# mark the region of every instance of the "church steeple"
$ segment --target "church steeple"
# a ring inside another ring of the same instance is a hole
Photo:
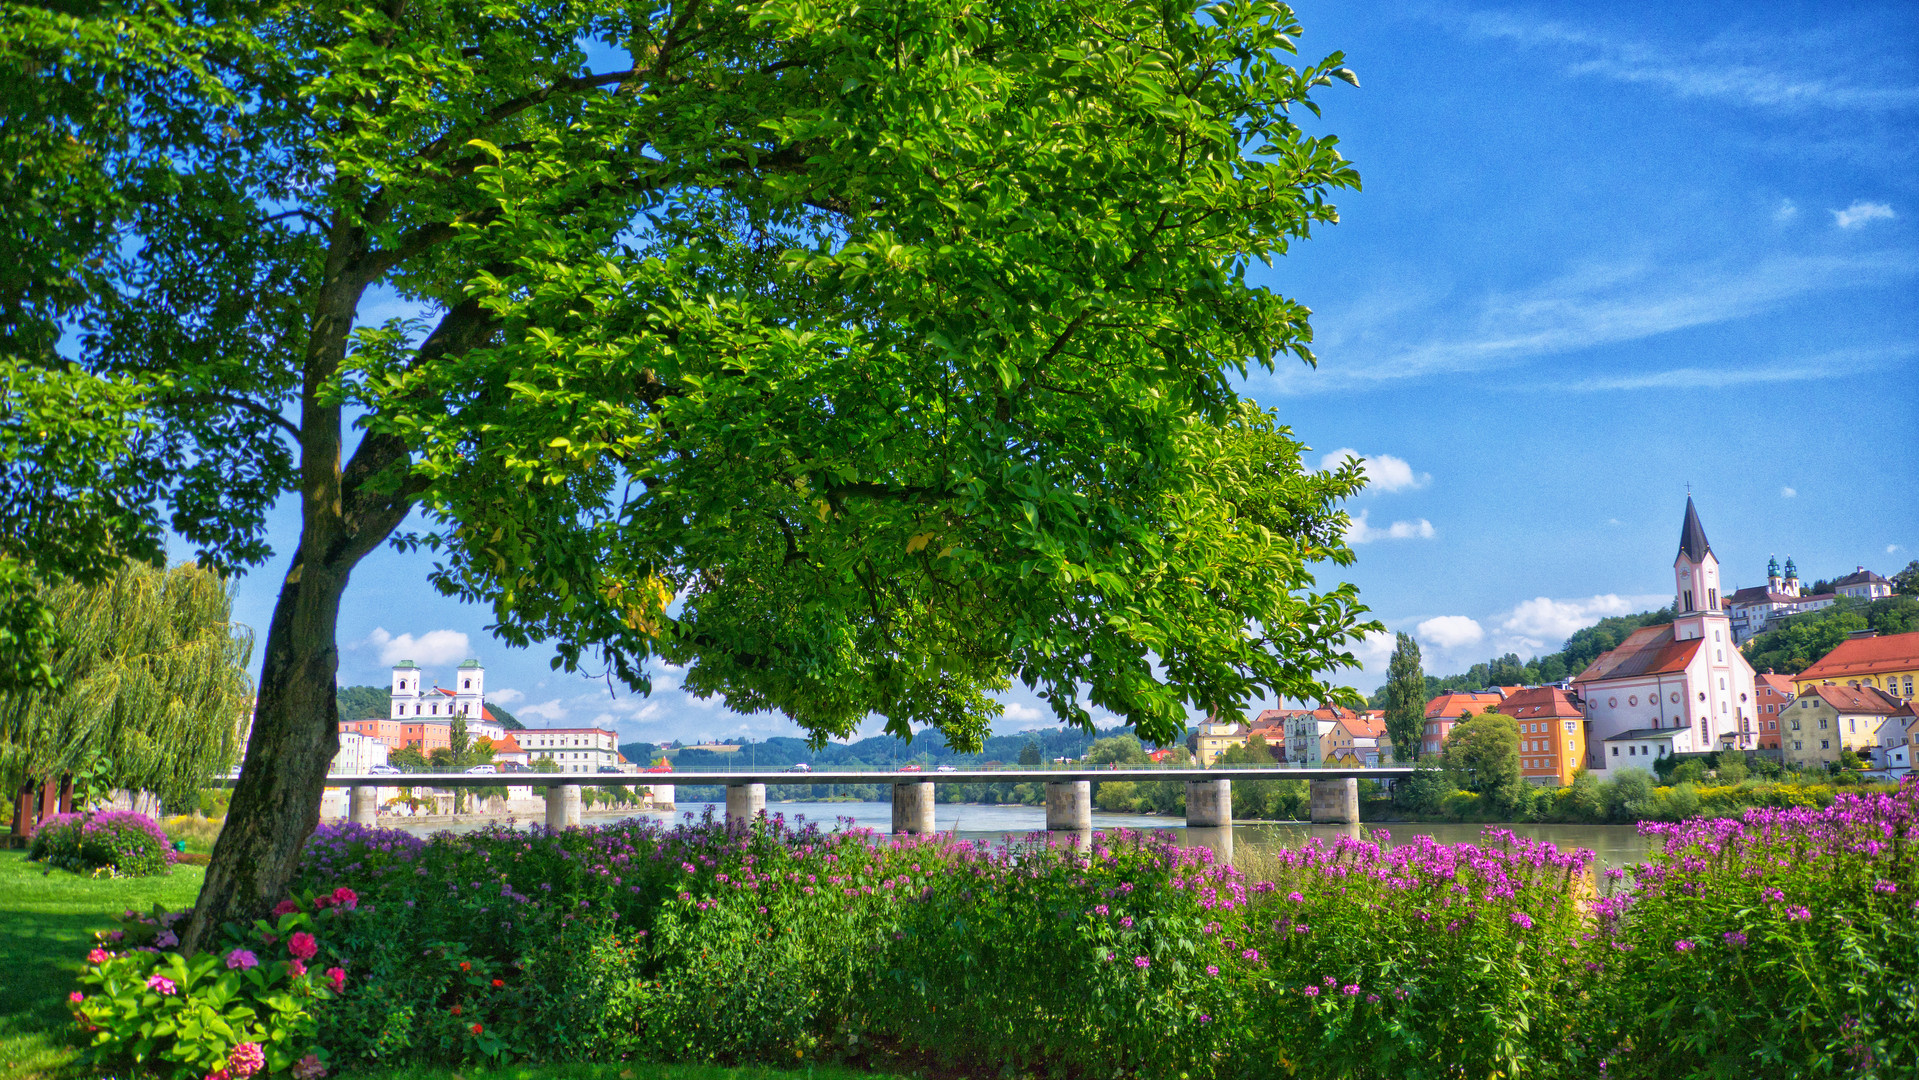
[[[1675,596],[1674,607],[1676,631],[1681,637],[1704,636],[1704,624],[1689,624],[1686,616],[1696,613],[1720,613],[1718,562],[1711,548],[1693,500],[1689,494],[1686,506],[1679,547],[1674,563],[1675,581]]]
[[[1679,548],[1680,555],[1695,563],[1702,562],[1704,558],[1711,550],[1693,501],[1689,494],[1687,501]]]

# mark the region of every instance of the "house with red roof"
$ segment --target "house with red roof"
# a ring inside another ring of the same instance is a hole
[[[1866,686],[1855,687],[1821,684],[1801,692],[1785,714],[1782,749],[1787,763],[1821,767],[1838,761],[1841,751],[1849,749],[1874,764],[1878,764],[1882,730],[1889,720],[1911,713],[1906,704],[1877,688]]]
[[[1625,759],[1624,750],[1655,741],[1667,753],[1758,747],[1755,672],[1735,645],[1728,615],[1721,602],[1719,567],[1692,499],[1688,497],[1678,551],[1673,564],[1675,589],[1674,618],[1670,624],[1643,627],[1597,659],[1571,681],[1586,714],[1587,768],[1603,777],[1613,769],[1643,764]],[[1670,733],[1625,744],[1607,741],[1625,732]]]
[[[1557,686],[1542,686],[1517,690],[1507,696],[1498,711],[1514,720],[1519,728],[1521,771],[1527,782],[1552,787],[1570,786],[1576,772],[1586,764],[1585,716],[1582,704],[1574,694]]]
[[[1453,726],[1466,716],[1497,710],[1506,695],[1499,688],[1479,691],[1457,691],[1440,694],[1427,703],[1424,715],[1424,725],[1421,738],[1421,754],[1436,754],[1443,752],[1445,742]]]
[[[1757,746],[1762,749],[1780,749],[1781,714],[1796,696],[1796,690],[1791,677],[1776,674],[1769,670],[1755,675],[1755,729],[1758,739]]]
[[[1794,679],[1801,694],[1821,684],[1875,687],[1903,700],[1915,698],[1915,681],[1919,679],[1919,632],[1878,636],[1868,631],[1843,641],[1826,655],[1797,674]]]

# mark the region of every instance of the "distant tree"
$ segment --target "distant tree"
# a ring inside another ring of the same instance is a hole
[[[502,706],[488,701],[485,706],[488,713],[507,731],[526,730],[526,725],[516,719],[514,715]]]
[[[1150,763],[1150,757],[1137,736],[1129,734],[1094,741],[1083,758],[1089,764],[1135,764]]]
[[[336,689],[336,700],[340,720],[355,720],[369,718],[383,718],[391,716],[391,692],[389,688],[366,685],[355,685]]]
[[[427,761],[430,766],[437,771],[447,771],[453,768],[455,764],[454,754],[449,747],[437,747],[427,755]]]
[[[404,770],[411,771],[424,771],[429,765],[429,761],[422,752],[418,744],[408,744],[390,751],[389,763]]]
[[[1868,603],[1848,597],[1838,599],[1826,608],[1791,616],[1746,643],[1742,650],[1755,670],[1795,674],[1820,659],[1858,630],[1875,629],[1883,633],[1901,632],[1893,627],[1907,627],[1919,614],[1919,599],[1897,596]]]
[[[1040,747],[1037,741],[1029,739],[1020,749],[1018,759],[1019,764],[1023,767],[1036,767],[1042,763],[1042,756]]]
[[[1904,569],[1892,575],[1890,579],[1895,589],[1896,593],[1904,595],[1919,595],[1919,560],[1915,560],[1908,563]]]
[[[1445,743],[1445,767],[1459,787],[1477,791],[1489,807],[1507,815],[1520,806],[1523,798],[1529,795],[1521,772],[1517,722],[1505,715],[1490,711],[1455,724]]]
[[[1412,762],[1417,758],[1427,696],[1419,646],[1410,635],[1402,632],[1396,635],[1396,646],[1390,661],[1386,683],[1382,688],[1386,692],[1385,722],[1394,747],[1395,760],[1402,762]]]
[[[530,771],[545,774],[557,773],[561,771],[559,764],[549,757],[542,757],[534,760],[530,766]]]
[[[1529,673],[1526,665],[1516,653],[1509,653],[1492,661],[1489,665],[1489,684],[1494,685],[1508,685],[1523,684],[1529,681]]]
[[[630,762],[644,765],[651,764],[659,752],[659,748],[656,744],[649,742],[632,742],[619,745],[619,752]]]
[[[40,598],[55,618],[56,645],[42,656],[56,690],[28,689],[0,693],[0,781],[10,793],[24,785],[77,772],[82,759],[91,755],[114,787],[157,793],[163,802],[183,807],[193,804],[204,781],[236,763],[254,691],[247,672],[253,636],[231,621],[231,590],[225,577],[189,562],[164,570],[139,562],[124,562],[112,576],[93,587],[70,584],[47,590]]]
[[[1749,776],[1749,769],[1742,754],[1727,754],[1722,756],[1715,770],[1715,778],[1721,785],[1733,785],[1743,782]]]
[[[450,725],[448,750],[453,764],[463,764],[471,747],[471,742],[465,716],[464,714],[456,714],[452,719]]]

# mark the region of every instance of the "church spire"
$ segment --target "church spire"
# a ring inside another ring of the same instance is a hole
[[[1711,549],[1690,494],[1687,501],[1679,548],[1679,552],[1691,562],[1700,563]]]

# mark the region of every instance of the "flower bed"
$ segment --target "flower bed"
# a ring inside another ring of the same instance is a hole
[[[105,873],[117,876],[143,876],[165,873],[176,859],[169,839],[163,829],[148,815],[127,811],[55,815],[42,824],[33,837],[28,858],[78,873]]]
[[[639,821],[553,833],[495,829],[429,840],[351,826],[316,833],[297,888],[310,894],[350,886],[361,904],[299,947],[353,977],[345,994],[315,993],[304,1008],[323,1061],[353,1066],[413,1062],[612,1059],[731,1061],[859,1060],[872,1052],[1066,1075],[1337,1077],[1863,1075],[1915,1057],[1919,877],[1913,863],[1915,789],[1840,800],[1825,810],[1752,811],[1744,820],[1646,826],[1668,849],[1595,898],[1587,858],[1491,829],[1480,844],[1321,842],[1274,856],[1259,881],[1147,833],[1099,834],[1089,851],[1031,842],[998,847],[943,839],[899,841],[769,821],[748,829],[707,820],[670,829]],[[291,1068],[307,1029],[263,1069]]]

